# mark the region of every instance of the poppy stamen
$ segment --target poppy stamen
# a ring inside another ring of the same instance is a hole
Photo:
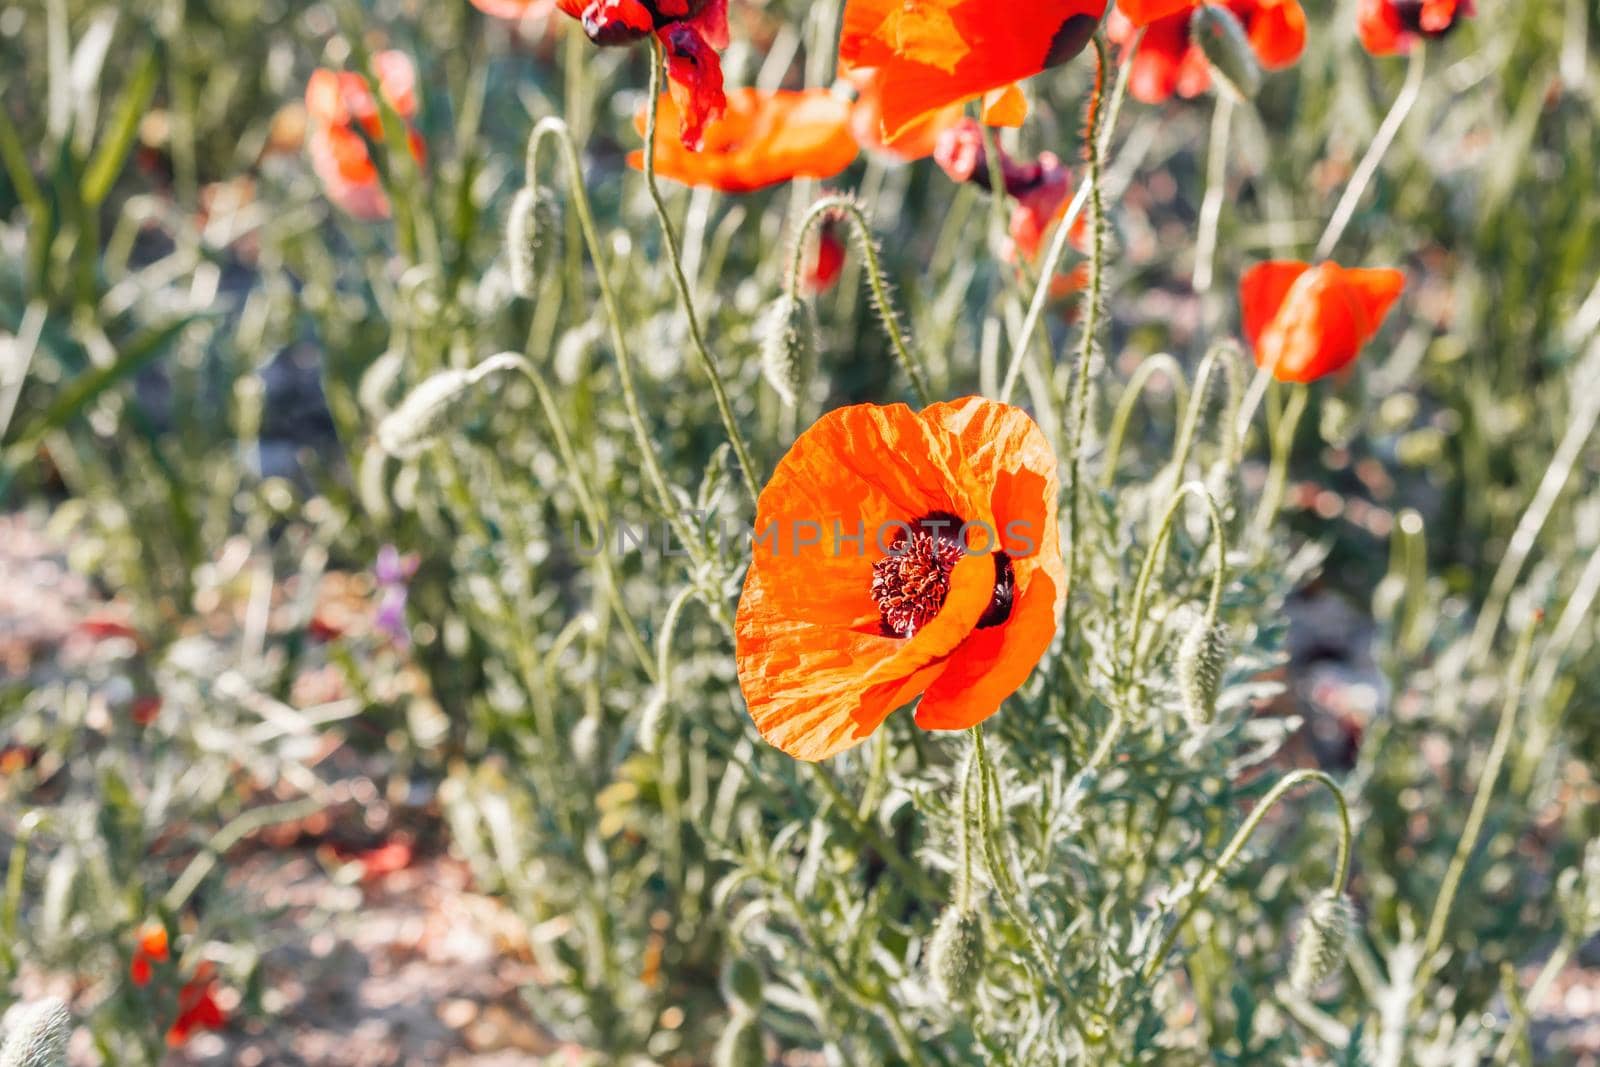
[[[939,613],[948,595],[950,573],[967,550],[961,539],[962,519],[949,513],[935,512],[899,528],[886,556],[874,563],[871,593],[880,610],[881,630],[886,637],[911,638]],[[976,627],[985,628],[1001,625],[1010,617],[1014,598],[1015,574],[1008,554],[994,551],[996,577],[993,597]]]

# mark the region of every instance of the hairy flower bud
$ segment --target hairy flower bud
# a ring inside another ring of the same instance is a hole
[[[539,280],[547,272],[559,253],[561,233],[554,197],[548,188],[541,186],[528,186],[519,190],[512,202],[506,221],[505,248],[512,287],[518,296],[531,299],[536,294]]]
[[[8,1017],[3,1031],[0,1035],[0,1067],[64,1067],[66,1048],[71,1028],[71,1018],[61,1000],[51,998],[14,1008]]]
[[[810,356],[812,337],[809,307],[795,295],[784,293],[768,309],[761,325],[761,351],[763,376],[787,406],[793,406],[804,383],[805,369]]]
[[[414,458],[445,433],[460,426],[472,410],[478,384],[487,378],[510,369],[522,361],[515,353],[502,353],[488,358],[469,370],[448,370],[437,373],[419,383],[379,425],[377,432],[378,443],[385,452],[402,459]]]
[[[1231,10],[1219,4],[1204,4],[1195,10],[1190,23],[1191,38],[1204,54],[1216,78],[1219,89],[1239,101],[1252,99],[1260,87],[1262,76],[1259,62],[1243,26]]]
[[[927,964],[928,972],[937,989],[948,1003],[963,1003],[969,999],[976,988],[984,966],[986,949],[981,918],[976,910],[951,905],[941,915],[927,949]]]
[[[763,1067],[767,1062],[766,1052],[759,1025],[755,1016],[747,1011],[736,1011],[717,1043],[713,1056],[714,1067]]]
[[[1344,895],[1324,890],[1309,906],[1301,922],[1293,952],[1289,973],[1290,983],[1297,990],[1308,993],[1332,976],[1344,962],[1354,921],[1353,909]]]
[[[1177,655],[1176,670],[1186,718],[1192,727],[1198,728],[1209,725],[1213,721],[1228,651],[1229,635],[1225,625],[1207,620],[1204,615],[1199,615],[1180,643]]]

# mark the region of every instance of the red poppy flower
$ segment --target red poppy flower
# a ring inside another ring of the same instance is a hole
[[[1051,225],[1063,216],[1071,200],[1071,184],[1068,169],[1054,153],[1044,152],[1033,163],[1020,163],[1001,150],[1000,163],[1004,194],[1015,199],[1009,226],[1012,247],[1011,256],[1031,260],[1035,258]],[[940,135],[934,153],[935,160],[953,181],[971,183],[991,192],[991,176],[982,126],[972,119],[965,119]],[[1085,231],[1084,218],[1080,216],[1071,236],[1081,250]]]
[[[140,927],[136,934],[136,947],[130,966],[130,977],[136,986],[143,987],[150,983],[153,973],[152,963],[167,961],[169,957],[168,933],[164,925],[152,922]]]
[[[1257,367],[1269,368],[1279,381],[1310,382],[1347,367],[1374,335],[1404,286],[1404,275],[1394,269],[1348,269],[1328,261],[1314,267],[1301,261],[1270,261],[1251,268],[1242,278],[1240,291],[1245,334],[1254,350]]]
[[[846,258],[847,248],[840,220],[832,216],[827,216],[818,225],[804,264],[803,283],[807,291],[814,295],[825,292],[835,285],[842,271]]]
[[[596,44],[610,46],[634,44],[654,33],[663,44],[671,93],[677,102],[682,144],[692,150],[699,150],[705,125],[722,114],[725,104],[723,75],[718,51],[729,44],[727,0],[556,0],[555,7],[580,22],[586,35]],[[542,0],[472,0],[481,10],[505,18],[523,18],[531,7],[542,6]]]
[[[493,17],[511,20],[518,20],[534,16],[544,16],[554,11],[557,5],[556,0],[470,0],[474,7]]]
[[[203,961],[197,968],[193,978],[180,989],[178,1000],[178,1015],[166,1034],[166,1041],[169,1047],[175,1048],[185,1043],[196,1031],[221,1029],[226,1023],[226,1016],[216,999],[217,985],[214,966],[208,961]]]
[[[1088,44],[1109,0],[1031,0],[1023,5],[980,0],[846,0],[839,50],[841,72],[867,67],[880,72],[883,134],[892,140],[914,122],[937,111],[989,95],[985,120],[996,125],[1019,125],[1026,113],[1025,102],[1014,84],[1073,58]]]
[[[803,177],[829,179],[846,169],[860,152],[849,128],[851,103],[825,89],[765,92],[746,87],[729,94],[726,111],[706,126],[701,149],[688,151],[664,132],[680,110],[675,98],[662,96],[656,144],[656,170],[662,175],[690,185],[704,185],[727,192],[745,192]],[[646,115],[642,107],[634,122],[641,134],[646,131]],[[633,152],[628,161],[637,168],[643,166],[643,152]]]
[[[330,199],[355,217],[366,219],[386,218],[390,208],[379,182],[379,175],[358,127],[373,141],[383,138],[380,110],[366,77],[354,72],[319,69],[308,80],[305,99],[309,126],[308,153]],[[415,68],[405,53],[385,50],[372,59],[379,79],[379,92],[401,118],[410,121],[418,111]],[[415,129],[408,129],[408,141],[413,157],[420,162],[425,158],[425,145]]]
[[[796,441],[759,497],[752,560],[735,620],[738,677],[752,718],[766,740],[797,759],[820,760],[861,742],[896,709],[921,696],[914,722],[927,730],[965,729],[987,718],[1024,682],[1051,642],[1066,584],[1056,524],[1057,462],[1041,430],[1022,410],[979,397],[912,410],[905,406],[856,405],[829,412]]]
[[[1130,44],[1141,26],[1145,33],[1132,60],[1129,90],[1135,98],[1150,105],[1163,102],[1176,94],[1187,99],[1199,96],[1211,86],[1211,71],[1204,52],[1192,39],[1191,21],[1202,0],[1120,0],[1107,29],[1109,38],[1120,46]],[[1308,20],[1299,0],[1225,0],[1224,5],[1239,21],[1261,66],[1269,71],[1293,66],[1305,49]]]
[[[1357,17],[1357,31],[1363,46],[1373,55],[1390,55],[1408,52],[1418,37],[1431,38],[1443,36],[1457,25],[1459,19],[1475,15],[1475,0],[1360,0]]]

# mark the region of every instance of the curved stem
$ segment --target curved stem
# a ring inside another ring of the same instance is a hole
[[[1521,635],[1514,656],[1510,673],[1511,681],[1501,709],[1498,726],[1478,780],[1469,814],[1433,908],[1424,941],[1423,958],[1425,968],[1442,944],[1448,921],[1467,864],[1481,834],[1499,775],[1509,750],[1522,700],[1536,627],[1529,624]]]
[[[1095,84],[1088,106],[1084,139],[1088,166],[1089,221],[1091,234],[1090,281],[1085,297],[1083,331],[1078,352],[1071,427],[1067,446],[1069,467],[1068,558],[1067,562],[1068,604],[1076,587],[1081,556],[1081,501],[1082,448],[1089,416],[1089,377],[1100,321],[1104,267],[1104,213],[1100,187],[1101,173],[1099,135],[1105,76],[1108,62],[1105,44],[1097,35],[1094,39],[1096,54]]]
[[[1225,528],[1215,501],[1201,482],[1187,482],[1178,488],[1169,504],[1158,532],[1147,553],[1137,577],[1132,605],[1132,626],[1129,643],[1130,655],[1129,676],[1136,676],[1142,663],[1141,639],[1145,618],[1148,593],[1159,560],[1163,558],[1180,508],[1186,496],[1197,496],[1205,503],[1211,528],[1214,560],[1214,570],[1206,608],[1207,622],[1214,622],[1220,607],[1221,594],[1225,585],[1227,548]]]
[[[1342,790],[1330,776],[1320,771],[1302,769],[1290,773],[1280,780],[1258,803],[1219,856],[1202,874],[1187,897],[1187,903],[1146,965],[1141,977],[1146,984],[1153,979],[1190,919],[1211,890],[1243,851],[1269,811],[1291,790],[1304,783],[1313,782],[1325,788],[1334,798],[1341,825],[1337,857],[1329,889],[1334,893],[1343,895],[1348,875],[1353,836],[1348,806]]]
[[[1303,385],[1294,385],[1282,417],[1272,435],[1270,464],[1266,483],[1254,521],[1254,528],[1258,534],[1265,534],[1281,508],[1286,489],[1289,463],[1295,435],[1308,403],[1310,387]]]
[[[707,562],[694,532],[681,515],[678,503],[666,481],[654,441],[644,420],[633,375],[633,364],[616,298],[604,260],[576,146],[565,120],[552,116],[539,121],[530,137],[528,155],[530,172],[540,146],[546,139],[555,138],[567,162],[571,198],[578,214],[580,228],[594,267],[616,359],[624,405],[640,454],[645,476],[658,500],[663,515],[686,552],[698,566]]]
[[[1316,248],[1316,259],[1325,259],[1331,254],[1354,214],[1358,204],[1382,160],[1419,97],[1424,75],[1426,47],[1423,41],[1417,40],[1410,56],[1405,82],[1345,190]]]
[[[1207,164],[1206,191],[1199,217],[1196,245],[1196,263],[1192,279],[1193,290],[1200,295],[1209,292],[1212,286],[1220,217],[1226,191],[1227,154],[1231,135],[1231,121],[1235,105],[1232,96],[1220,92],[1215,100]]]
[[[1092,190],[1098,179],[1097,172],[1085,178],[1056,226],[1055,234],[1048,248],[1022,325],[1016,336],[1007,371],[997,398],[1007,403],[1021,375],[1022,361],[1042,318],[1049,296],[1051,283],[1065,254],[1076,221],[1089,202]],[[1086,143],[1093,146],[1096,167],[1109,154],[1110,144],[1127,90],[1132,68],[1131,61],[1123,59],[1105,120],[1099,124],[1099,138]],[[1098,62],[1094,100],[1099,100],[1107,57],[1104,43],[1097,35],[1094,39]],[[1143,29],[1123,53],[1131,59],[1143,36]]]
[[[859,203],[849,196],[831,195],[819,200],[808,209],[797,230],[787,278],[787,293],[793,296],[798,294],[806,239],[811,229],[829,215],[842,215],[850,220],[864,259],[869,287],[880,322],[921,404],[925,406],[932,402],[927,373],[920,358],[909,345],[901,328],[883,272],[876,244],[867,218]]]
[[[1237,398],[1238,371],[1236,358],[1237,346],[1229,339],[1212,346],[1201,361],[1174,448],[1173,456],[1168,469],[1173,480],[1181,478],[1194,442],[1209,394],[1211,378],[1219,364],[1228,376],[1229,400],[1221,421],[1225,427],[1233,416]],[[1236,457],[1236,449],[1233,435],[1225,431],[1223,435],[1224,461],[1231,466]]]
[[[706,344],[688,283],[683,270],[678,241],[657,183],[655,163],[658,116],[665,59],[659,37],[651,36],[652,60],[643,169],[647,188],[659,222],[675,282],[693,344],[710,383],[714,400],[741,469],[743,484],[752,506],[757,501],[756,471],[743,435],[736,421],[722,376]]]
[[[1147,357],[1139,364],[1123,392],[1110,425],[1105,446],[1105,456],[1100,485],[1108,489],[1113,483],[1125,435],[1134,407],[1157,373],[1164,375],[1172,385],[1177,411],[1181,413],[1187,408],[1187,385],[1179,362],[1168,353],[1158,353]]]

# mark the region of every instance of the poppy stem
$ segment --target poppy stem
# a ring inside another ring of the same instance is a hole
[[[1016,336],[1006,374],[997,397],[1002,402],[1008,402],[1022,373],[1022,361],[1041,320],[1050,295],[1051,283],[1065,255],[1075,224],[1088,202],[1091,189],[1090,179],[1086,177],[1057,224],[1055,233],[1043,259],[1034,292],[1021,327]],[[1111,142],[1130,80],[1132,65],[1126,58],[1121,65],[1105,119],[1100,124],[1098,151],[1102,159],[1109,155]],[[1097,67],[1097,97],[1106,59],[1105,44],[1096,36],[1094,41],[1101,66]],[[1143,34],[1143,29],[1124,53],[1125,57],[1132,57]]]
[[[1180,365],[1172,355],[1163,352],[1149,356],[1141,361],[1131,377],[1120,398],[1107,434],[1101,480],[1101,487],[1109,489],[1113,484],[1124,439],[1135,406],[1157,374],[1166,378],[1171,385],[1177,414],[1181,417],[1187,406],[1187,384]]]
[[[1310,391],[1308,385],[1291,386],[1291,392],[1284,412],[1272,434],[1270,465],[1266,484],[1253,524],[1256,533],[1264,535],[1277,516],[1285,495],[1289,463],[1296,431],[1307,407]]]
[[[1232,340],[1224,340],[1213,345],[1204,356],[1198,369],[1189,401],[1186,407],[1166,476],[1174,483],[1182,479],[1209,395],[1211,379],[1219,366],[1227,376],[1228,400],[1223,412],[1223,462],[1231,469],[1237,457],[1236,437],[1226,429],[1231,423],[1239,402],[1238,347]]]
[[[757,501],[756,472],[747,444],[735,418],[723,378],[706,344],[690,288],[683,269],[678,241],[657,182],[655,162],[659,107],[665,63],[663,47],[658,37],[650,37],[652,55],[647,124],[643,153],[645,182],[658,219],[677,290],[694,347],[710,383],[715,403],[740,467],[744,487],[752,505]]]
[[[1220,218],[1226,191],[1227,154],[1231,138],[1234,99],[1226,93],[1218,93],[1214,107],[1207,163],[1206,190],[1199,217],[1196,244],[1196,261],[1192,279],[1192,288],[1198,295],[1207,293],[1212,289]]]
[[[1076,587],[1082,551],[1080,485],[1083,462],[1082,451],[1090,416],[1089,379],[1102,308],[1104,272],[1104,213],[1101,192],[1100,124],[1108,59],[1105,43],[1097,34],[1093,39],[1096,53],[1096,72],[1094,88],[1087,108],[1084,143],[1087,160],[1088,219],[1091,236],[1090,279],[1085,299],[1083,331],[1078,352],[1068,447],[1069,476],[1067,492],[1069,497],[1067,578],[1069,600]],[[1047,282],[1055,266],[1046,263],[1047,270],[1041,283]],[[1020,367],[1020,361],[1014,358],[1013,367]]]
[[[850,221],[864,260],[868,282],[877,315],[889,341],[922,406],[931,404],[933,399],[928,382],[928,373],[920,358],[906,340],[884,276],[875,238],[864,210],[853,197],[835,194],[821,198],[808,209],[796,231],[787,282],[787,293],[798,299],[805,246],[811,230],[831,215],[845,217]]]
[[[1329,257],[1353,217],[1356,208],[1382,160],[1419,97],[1424,78],[1426,46],[1420,38],[1412,48],[1405,81],[1390,110],[1381,124],[1368,150],[1356,169],[1316,247],[1316,259],[1321,260]]]
[[[644,419],[633,374],[632,357],[586,190],[581,162],[568,125],[562,118],[551,116],[541,120],[534,128],[527,147],[527,169],[530,175],[535,174],[538,151],[545,140],[553,138],[558,144],[567,164],[571,200],[576,210],[582,235],[593,264],[614,350],[625,410],[641,455],[641,464],[665,518],[683,549],[698,567],[708,562],[694,531],[681,514],[681,509],[666,480],[657,448]],[[728,625],[726,617],[718,617],[724,626]]]
[[[1323,771],[1300,769],[1285,775],[1256,805],[1220,855],[1201,875],[1187,897],[1187,903],[1144,968],[1141,981],[1148,983],[1153,980],[1188,922],[1210,891],[1237,859],[1253,836],[1270,810],[1278,804],[1289,791],[1307,782],[1318,784],[1332,794],[1340,820],[1340,834],[1333,876],[1330,881],[1330,892],[1343,895],[1348,876],[1353,833],[1347,802],[1341,787]]]
[[[1220,608],[1221,595],[1226,583],[1227,555],[1226,530],[1216,503],[1202,483],[1192,481],[1179,486],[1168,506],[1158,533],[1146,555],[1137,577],[1132,605],[1132,622],[1129,643],[1130,658],[1129,677],[1136,677],[1143,662],[1141,639],[1146,617],[1146,600],[1159,562],[1163,557],[1181,507],[1187,496],[1196,496],[1205,503],[1211,528],[1214,567],[1206,609],[1206,623],[1214,623]]]

